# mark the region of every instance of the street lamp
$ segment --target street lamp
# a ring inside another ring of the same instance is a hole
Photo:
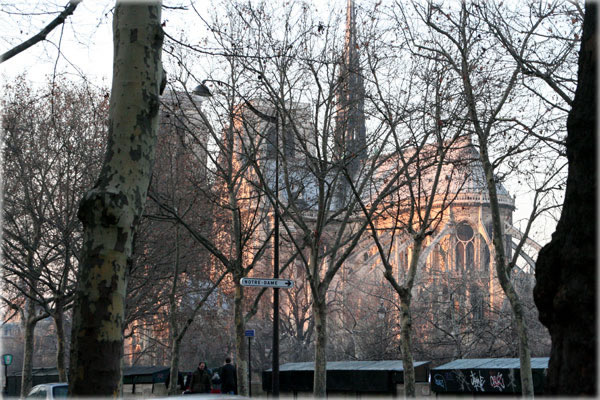
[[[219,80],[211,79],[205,79],[198,85],[193,89],[192,94],[202,97],[211,97],[213,96],[210,90],[206,84],[208,82],[213,82],[219,85],[223,85],[228,87],[235,91],[235,89],[229,84]],[[277,116],[271,116],[262,112],[255,107],[251,102],[247,100],[244,96],[240,95],[246,106],[257,116],[261,119],[268,122],[277,124]]]
[[[273,349],[272,354],[272,395],[275,399],[279,397],[279,288],[273,288],[273,338],[272,345]],[[256,116],[265,121],[275,124],[275,191],[275,207],[277,207],[279,199],[279,153],[278,149],[279,139],[278,118],[264,113],[255,108],[253,104],[244,97],[240,95],[246,105]],[[274,219],[273,248],[273,275],[274,279],[279,278],[279,214],[275,208]],[[214,82],[220,85],[224,85],[235,91],[232,86],[222,81],[211,79],[205,79],[194,89],[192,93],[201,97],[212,97],[212,94],[206,84],[208,82]]]
[[[204,83],[206,81],[202,81],[204,82],[195,87],[192,93],[198,96],[203,97],[212,97],[212,94],[209,89]]]

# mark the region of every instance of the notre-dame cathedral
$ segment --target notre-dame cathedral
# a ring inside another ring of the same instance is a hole
[[[519,356],[508,350],[507,344],[512,340],[510,325],[511,317],[506,298],[496,276],[493,253],[490,202],[483,169],[477,148],[469,133],[465,132],[448,146],[447,165],[442,168],[442,181],[435,193],[426,193],[432,181],[431,172],[423,172],[419,177],[420,196],[433,195],[440,199],[433,202],[431,213],[440,218],[428,236],[420,255],[416,282],[412,291],[416,355],[429,360],[448,358],[499,356]],[[337,294],[341,311],[338,315],[339,328],[353,326],[359,331],[386,332],[380,338],[382,352],[390,357],[394,357],[394,343],[398,335],[398,300],[384,278],[380,255],[369,234],[364,239],[344,266]],[[345,54],[347,83],[338,96],[341,136],[338,140],[358,155],[356,163],[366,160],[365,121],[363,98],[365,91],[360,71],[359,48],[356,44],[356,13],[354,1],[348,0]],[[533,336],[534,352],[546,352],[551,340],[537,320],[531,296],[534,281],[534,258],[541,247],[531,239],[527,239],[512,277],[535,327],[530,327]],[[409,235],[398,231],[397,225],[385,223],[385,217],[377,227],[381,241],[388,250],[397,280],[402,282],[411,261],[413,241]],[[522,235],[513,225],[515,199],[502,184],[497,183],[497,192],[504,232],[505,251],[509,261]],[[369,355],[360,352],[355,339],[359,335],[354,332],[339,341],[349,359],[363,359]],[[356,173],[358,166],[351,166],[351,172]]]
[[[414,353],[416,359],[434,361],[462,358],[517,356],[509,306],[496,276],[489,196],[476,142],[466,131],[444,144],[448,149],[446,165],[441,170],[441,179],[434,193],[430,192],[432,177],[427,168],[411,175],[420,188],[412,198],[414,203],[427,196],[436,196],[431,212],[435,217],[419,257],[417,275],[412,294]],[[385,278],[380,253],[367,231],[339,272],[329,293],[328,330],[332,360],[399,359],[399,298]],[[369,161],[369,127],[365,115],[365,88],[361,67],[356,18],[356,7],[353,0],[348,0],[346,12],[345,44],[339,73],[340,81],[336,94],[335,124],[332,149],[335,157],[351,160],[345,165],[350,179],[356,179]],[[283,128],[278,139],[274,137],[277,128],[260,121],[240,105],[240,114],[249,114],[239,121],[242,141],[254,136],[264,139],[260,157],[268,163],[277,153],[280,142],[283,147],[279,152],[290,160],[288,167],[298,166],[297,182],[290,182],[309,193],[311,183],[302,179],[304,165],[301,152],[295,151],[294,139],[310,131],[310,126],[299,126],[295,136]],[[397,222],[405,222],[410,207],[404,207],[406,185],[391,197],[396,203],[390,206],[395,211],[375,222],[379,237],[398,281],[402,283],[413,256],[413,240]],[[549,349],[550,337],[538,321],[531,296],[534,279],[534,258],[541,246],[528,239],[511,277],[524,302],[530,325],[532,355],[541,355]],[[507,257],[511,257],[522,234],[512,225],[516,200],[499,181],[497,190],[504,233],[503,238]],[[314,355],[309,349],[310,334],[303,337],[288,337],[282,345],[303,350],[286,353],[287,361],[309,361]],[[353,194],[349,185],[341,183],[335,189],[334,207],[342,207]],[[289,107],[297,121],[310,121],[310,104],[296,104]],[[305,278],[300,267],[288,269],[286,276],[300,281]],[[267,113],[273,109],[263,100],[252,100],[253,107]],[[235,142],[236,152],[242,156],[233,162],[245,162],[241,146],[251,147],[256,144]],[[281,300],[282,319],[291,313],[290,298]],[[252,272],[259,274],[271,269],[271,259],[267,254],[263,271]],[[401,155],[390,156],[387,166],[400,162]],[[295,291],[305,290],[304,298],[309,298],[307,285],[297,285]],[[307,200],[303,212],[310,213],[311,202]],[[311,141],[306,140],[304,152],[310,152]],[[403,156],[410,157],[412,149],[405,149]],[[428,151],[426,146],[419,157],[425,157]],[[267,180],[273,178],[273,171],[267,173]],[[385,181],[385,171],[380,173],[381,181]],[[303,297],[295,292],[294,299]],[[368,193],[362,193],[368,203]],[[244,188],[249,194],[252,188]]]

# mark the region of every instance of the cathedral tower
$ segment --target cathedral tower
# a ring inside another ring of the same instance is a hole
[[[337,157],[345,163],[352,179],[356,179],[358,174],[360,165],[367,157],[366,144],[366,134],[364,110],[364,100],[365,92],[359,57],[359,47],[357,42],[356,19],[355,5],[353,0],[348,0],[347,5],[345,44],[338,79],[336,126],[334,149]],[[340,192],[340,200],[343,204],[349,192],[347,183],[342,185]]]

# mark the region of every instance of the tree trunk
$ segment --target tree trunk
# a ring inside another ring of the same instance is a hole
[[[415,397],[415,375],[413,362],[412,345],[411,333],[412,331],[412,318],[410,308],[411,298],[410,300],[410,292],[408,296],[401,296],[401,343],[404,379],[404,397]]]
[[[38,320],[34,318],[35,310],[35,303],[31,300],[27,300],[27,310],[25,316],[24,326],[25,330],[24,335],[23,363],[22,367],[21,390],[20,397],[23,398],[28,394],[32,387],[32,371],[33,363],[34,341],[34,330]]]
[[[65,357],[65,343],[64,320],[64,310],[62,304],[62,298],[57,301],[56,311],[54,319],[56,330],[57,348],[56,357],[57,369],[59,377],[59,382],[67,382],[67,373]]]
[[[175,253],[173,277],[173,282],[169,296],[169,330],[171,345],[170,376],[168,392],[170,394],[177,394],[178,374],[178,369],[180,345],[182,337],[179,337],[179,331],[177,323],[177,310],[178,304],[176,296],[178,283],[180,259],[179,226],[176,223],[175,228]]]
[[[117,2],[113,19],[114,52],[113,81],[110,100],[108,145],[103,166],[94,188],[87,192],[80,204],[78,215],[84,225],[84,237],[78,283],[73,315],[73,328],[69,377],[69,390],[71,396],[87,396],[118,397],[121,392],[121,361],[123,349],[123,328],[126,288],[126,270],[131,253],[134,231],[145,205],[154,154],[158,119],[159,89],[163,75],[161,64],[162,30],[160,25],[161,5],[159,1],[141,3]]]
[[[406,283],[402,291],[398,292],[401,302],[401,343],[403,364],[404,384],[404,397],[416,397],[415,384],[415,375],[413,362],[412,345],[412,316],[410,308],[411,306],[412,290],[418,267],[424,239],[421,234],[414,238],[414,243],[409,270],[407,276]]]
[[[244,333],[245,325],[244,321],[243,298],[243,287],[239,283],[240,277],[239,279],[237,273],[234,278],[236,283],[234,302],[234,319],[236,343],[236,365],[238,388],[238,395],[247,396],[249,395],[248,368],[247,347]]]
[[[178,370],[180,350],[180,341],[175,335],[171,335],[172,338],[171,343],[171,351],[170,370],[170,374],[168,391],[169,395],[173,395],[180,394],[177,389],[179,372]]]
[[[490,206],[493,228],[494,262],[498,279],[503,290],[509,301],[516,326],[515,329],[519,339],[519,349],[521,388],[523,397],[534,397],[532,372],[531,369],[531,360],[527,329],[524,316],[522,303],[510,279],[510,272],[507,268],[507,263],[504,242],[504,236],[496,188],[496,182],[493,175],[493,168],[489,160],[486,147],[481,145],[481,158],[486,177],[487,186],[490,199]]]
[[[536,265],[536,286],[534,290],[534,298],[539,311],[540,321],[548,328],[552,338],[552,348],[545,388],[545,394],[565,396],[578,395],[597,396],[597,390],[597,325],[596,272],[597,262],[596,253],[597,203],[596,142],[597,110],[596,89],[597,85],[596,70],[596,20],[597,4],[588,1],[586,6],[581,47],[579,57],[578,83],[572,108],[568,116],[566,149],[569,165],[566,191],[562,214],[551,242],[540,251]]]
[[[313,313],[315,321],[316,342],[315,345],[315,366],[314,375],[313,396],[316,398],[326,398],[326,369],[327,361],[326,357],[327,335],[327,312],[325,298],[325,294],[318,293],[319,299],[314,299],[313,306]]]

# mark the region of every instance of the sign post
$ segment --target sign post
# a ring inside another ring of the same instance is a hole
[[[284,279],[262,278],[245,278],[241,278],[240,283],[243,286],[264,287],[281,288],[288,289],[294,286],[294,280]]]
[[[4,354],[2,357],[2,362],[4,366],[5,378],[3,391],[6,395],[7,394],[8,388],[8,381],[7,379],[8,375],[7,373],[8,367],[12,362],[13,358],[13,354]]]
[[[248,339],[248,395],[250,398],[252,394],[251,387],[251,340],[255,335],[255,330],[253,329],[248,329],[250,330],[245,330],[245,335]]]
[[[279,296],[278,289],[288,289],[294,287],[294,281],[287,279],[279,279],[278,266],[278,240],[275,240],[274,247],[274,278],[241,278],[239,283],[243,286],[266,287],[271,287],[274,289],[273,296],[273,352],[272,385],[272,395],[276,400],[279,396]],[[278,232],[278,225],[276,222],[276,232]],[[278,233],[274,234],[278,238]],[[277,212],[274,217],[277,218]]]

